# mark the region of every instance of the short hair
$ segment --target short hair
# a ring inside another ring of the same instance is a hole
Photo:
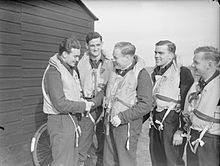
[[[215,64],[218,64],[220,60],[220,54],[217,48],[210,46],[201,46],[203,47],[199,47],[195,49],[194,54],[196,54],[202,52],[204,53],[204,59],[212,60],[213,61],[217,63]]]
[[[132,44],[129,42],[119,42],[117,43],[116,43],[114,47],[115,49],[119,48],[120,49],[122,54],[125,55],[129,54],[127,55],[133,55],[131,56],[135,55],[136,47]]]
[[[81,49],[81,46],[79,41],[74,37],[69,37],[71,38],[64,38],[64,40],[60,43],[59,48],[59,55],[63,55],[61,54],[65,51],[68,53],[70,53],[72,48],[79,49]]]
[[[102,40],[102,36],[97,32],[89,32],[86,36],[86,41],[87,45],[92,39],[100,38],[101,42]]]
[[[174,55],[176,51],[176,45],[172,42],[168,40],[162,40],[158,42],[154,45],[158,46],[167,45],[169,51],[173,53]]]

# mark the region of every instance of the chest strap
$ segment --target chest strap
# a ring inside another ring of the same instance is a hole
[[[188,134],[183,134],[180,136],[185,137],[187,138],[187,144],[189,144],[190,148],[193,153],[196,153],[197,149],[199,145],[202,147],[203,147],[205,143],[202,139],[207,131],[212,127],[213,123],[214,122],[210,122],[209,124],[205,126],[205,127],[201,132],[199,136],[195,141],[191,142],[190,141],[191,137],[190,132],[191,134],[191,129],[186,133]]]
[[[130,123],[128,123],[127,126],[128,127],[127,130],[127,137],[126,146],[126,150],[128,150],[129,152],[130,148]],[[131,104],[125,102],[117,97],[116,96],[115,101],[121,102],[120,103],[129,108],[133,107],[132,106]]]
[[[163,130],[163,123],[167,116],[169,115],[170,111],[174,109],[176,105],[174,102],[166,111],[163,117],[162,121],[156,120],[155,119],[155,123],[159,124],[158,130]]]
[[[204,114],[196,109],[194,109],[193,112],[199,119],[210,122],[216,123],[220,123],[220,119],[217,119],[212,117],[205,114]]]
[[[182,102],[180,100],[176,100],[169,97],[158,94],[156,94],[156,98],[157,98],[163,101],[169,102],[173,102],[177,104],[180,104]]]

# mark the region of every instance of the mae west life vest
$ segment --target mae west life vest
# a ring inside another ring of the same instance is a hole
[[[171,110],[175,108],[180,101],[180,90],[179,86],[180,82],[180,64],[173,62],[173,63],[162,76],[158,75],[155,76],[156,81],[153,88],[153,97],[155,104],[156,102],[157,110],[159,112],[165,109],[169,109]]]
[[[116,73],[114,70],[111,74],[111,76],[109,82],[107,86],[106,95],[106,102],[109,108],[110,107],[111,108],[111,112],[110,116],[112,117],[116,115],[120,112],[127,110],[127,109],[135,104],[137,100],[136,96],[137,96],[136,92],[137,84],[138,83],[137,80],[139,72],[145,67],[145,63],[144,60],[139,57],[137,57],[137,62],[133,69],[134,70],[127,71],[129,72],[123,77],[117,74]]]
[[[113,67],[112,63],[109,59],[105,58],[104,62],[99,64],[98,68],[97,69],[93,69],[90,64],[90,57],[87,51],[85,53],[77,65],[80,77],[81,84],[83,91],[84,97],[89,98],[91,98],[95,96],[95,94],[103,89],[107,83],[109,79],[110,73],[111,72]]]
[[[46,73],[50,66],[54,66],[60,73],[61,74],[61,78],[63,85],[63,89],[66,99],[73,101],[80,101],[84,100],[81,97],[81,88],[79,80],[77,73],[73,69],[73,75],[68,71],[66,67],[62,64],[58,58],[57,59],[58,54],[55,54],[54,56],[50,58],[49,63],[43,75],[42,84],[42,89],[44,101],[43,104],[43,112],[47,114],[57,114],[60,112],[58,111],[57,111],[51,102],[51,101],[48,95],[45,90],[44,82]]]
[[[212,80],[208,83],[197,97],[193,100],[189,100],[193,93],[194,95],[198,90],[198,81],[195,81],[188,92],[185,103],[184,110],[183,114],[187,114],[190,115],[190,119],[192,123],[191,129],[192,128],[198,131],[202,131],[207,128],[207,131],[209,134],[220,135],[220,108],[219,103],[220,93],[219,88],[220,90],[220,75],[217,76],[217,77]],[[209,128],[206,127],[209,126]]]

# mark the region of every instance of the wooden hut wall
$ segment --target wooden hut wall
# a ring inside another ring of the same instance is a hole
[[[75,35],[80,41],[83,47],[81,53],[83,53],[85,49],[85,35],[90,31],[94,31],[94,19],[78,1],[61,0],[59,1],[46,0],[36,1],[14,1],[0,0],[0,125],[6,129],[0,131],[0,165],[23,165],[32,163],[30,151],[30,143],[35,131],[41,124],[45,123],[47,116],[42,111],[42,102],[41,81],[43,73],[47,65],[48,59],[58,51],[58,45],[64,37]]]

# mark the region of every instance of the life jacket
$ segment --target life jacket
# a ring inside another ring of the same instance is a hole
[[[180,65],[175,62],[173,62],[173,63],[162,76],[158,75],[155,76],[156,81],[153,88],[153,97],[155,104],[156,102],[157,109],[155,109],[159,112],[165,109],[169,109],[171,110],[175,108],[178,103],[179,105],[180,101],[180,90],[179,86],[180,82]]]
[[[203,131],[205,128],[209,134],[220,135],[220,108],[219,104],[220,94],[219,88],[220,90],[220,75],[216,77],[207,84],[201,92],[202,93],[198,94],[196,98],[192,100],[192,98],[190,101],[190,97],[198,91],[197,89],[198,87],[198,83],[196,80],[194,83],[191,87],[187,94],[184,109],[184,114],[189,113],[192,124],[191,128],[192,128],[198,131]]]
[[[108,105],[111,109],[111,117],[115,116],[116,115],[120,112],[122,112],[126,110],[130,107],[134,105],[136,103],[137,99],[136,97],[137,95],[136,91],[138,80],[137,80],[139,72],[145,67],[145,63],[144,60],[139,57],[137,57],[137,62],[133,69],[127,72],[125,76],[123,77],[119,75],[115,72],[115,69],[111,74],[111,76],[109,82],[107,86],[106,96],[106,100]]]
[[[181,111],[180,110],[180,90],[179,86],[180,82],[180,70],[181,64],[177,63],[177,61],[173,60],[172,64],[161,77],[161,75],[155,75],[155,83],[152,91],[154,104],[156,105],[156,111],[159,112],[166,110],[166,111],[161,121],[157,120],[153,121],[153,116],[152,111],[149,119],[150,123],[150,127],[152,126],[159,130],[163,130],[163,123],[166,118],[169,114],[171,110],[175,110],[177,112]],[[159,124],[159,127],[156,127],[155,123]]]
[[[111,72],[113,67],[112,63],[109,59],[105,57],[105,59],[103,63],[100,63],[97,69],[93,69],[90,64],[90,58],[88,52],[85,52],[85,53],[81,59],[80,60],[77,66],[79,71],[80,79],[83,91],[84,97],[89,98],[91,98],[95,96],[97,92],[101,91],[106,85],[109,79],[110,73]]]
[[[58,54],[55,54],[54,56],[50,58],[49,63],[43,75],[42,84],[42,89],[44,101],[43,104],[43,112],[47,114],[58,114],[59,112],[53,105],[48,95],[45,90],[44,82],[46,73],[50,66],[54,66],[60,73],[61,74],[61,78],[63,85],[63,91],[65,95],[66,99],[73,101],[80,101],[84,100],[81,97],[81,88],[79,80],[77,73],[73,69],[73,75],[68,71],[66,67],[62,64],[58,58],[57,59]]]

